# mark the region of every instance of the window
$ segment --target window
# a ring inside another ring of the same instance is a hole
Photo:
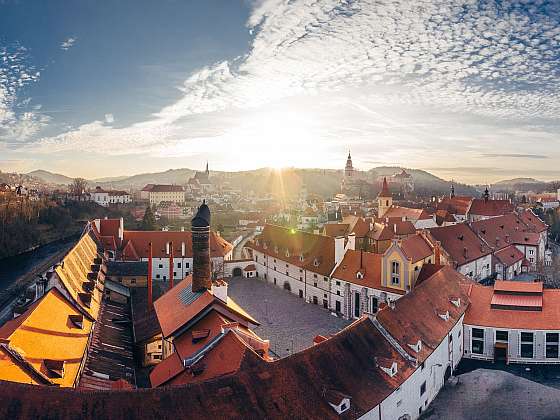
[[[314,287],[317,287],[317,282],[314,282]]]
[[[426,391],[426,381],[424,381],[421,386],[420,389],[420,396],[424,395]]]
[[[131,280],[131,284],[135,284],[136,283],[136,279],[134,278],[132,279]]]
[[[533,342],[533,333],[529,332],[522,332],[520,333],[521,341],[521,357],[526,358],[533,358],[534,345]]]
[[[177,263],[177,268],[181,268],[182,263],[178,262],[180,263]]]
[[[546,358],[558,358],[559,356],[559,333],[546,333]]]
[[[339,297],[341,295],[339,290],[338,289],[336,293]]]
[[[355,293],[354,296],[354,316],[356,317],[360,317],[360,295],[359,293]]]
[[[324,281],[328,281],[328,277],[324,277]]]
[[[371,302],[371,309],[372,313],[376,313],[378,309],[378,299],[376,297],[372,297]]]
[[[425,367],[425,362],[423,362],[420,366],[420,370],[422,371]]]
[[[156,278],[159,279],[160,277],[159,273],[158,275],[157,273]]]
[[[173,276],[176,277],[177,275],[177,273],[175,272],[173,272]]]
[[[399,262],[393,260],[392,265],[391,275],[392,285],[396,285],[400,284],[400,266]]]
[[[159,264],[159,267],[160,269],[164,267],[163,266],[162,264]]]
[[[500,341],[507,342],[508,340],[508,331],[496,331],[496,341]]]
[[[472,330],[471,349],[472,353],[479,354],[483,354],[484,352],[484,331],[483,329],[473,328]]]
[[[337,312],[341,312],[341,302],[339,301],[335,301],[335,311]]]
[[[185,263],[185,267],[188,268],[189,268],[189,263],[187,263],[189,262]]]
[[[336,285],[339,286],[341,285],[340,281],[336,281]]]

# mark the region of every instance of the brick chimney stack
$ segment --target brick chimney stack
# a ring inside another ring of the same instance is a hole
[[[147,280],[148,292],[148,308],[150,311],[153,307],[152,282],[152,267],[153,263],[152,258],[153,260],[152,253],[152,244],[153,243],[149,242],[148,247],[148,276]]]
[[[211,215],[209,209],[204,200],[191,222],[193,257],[192,288],[192,292],[201,292],[212,289],[210,249],[210,225]]]

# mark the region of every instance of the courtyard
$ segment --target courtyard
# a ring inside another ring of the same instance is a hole
[[[270,340],[270,349],[274,356],[284,357],[312,346],[314,337],[318,335],[328,336],[341,330],[352,322],[331,314],[331,312],[319,306],[308,303],[287,291],[255,278],[235,277],[229,280],[228,295],[232,298],[257,320],[262,324],[253,330],[262,338]]]
[[[427,419],[452,419],[456,420],[469,419],[560,419],[560,367],[555,366],[501,365],[493,365],[489,363],[464,360],[460,364],[457,376],[448,381],[422,418]]]

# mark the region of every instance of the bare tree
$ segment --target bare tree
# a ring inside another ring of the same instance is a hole
[[[87,182],[85,179],[81,178],[75,178],[72,183],[70,189],[72,194],[76,196],[81,196],[86,190],[87,186]]]

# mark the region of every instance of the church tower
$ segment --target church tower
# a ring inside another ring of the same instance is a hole
[[[393,201],[392,195],[388,187],[387,181],[385,176],[383,180],[382,188],[378,196],[378,216],[379,218],[383,217],[389,208],[392,207]]]
[[[345,178],[353,178],[354,174],[354,170],[351,155],[349,150],[344,173]]]

